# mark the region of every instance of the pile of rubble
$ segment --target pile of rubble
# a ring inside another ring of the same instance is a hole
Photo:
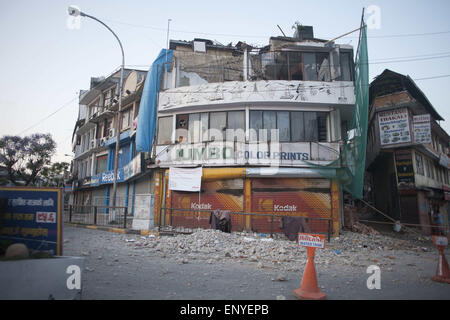
[[[253,263],[260,268],[276,268],[287,271],[297,271],[304,266],[306,259],[306,248],[299,247],[296,242],[283,239],[274,239],[255,233],[225,233],[217,230],[207,229],[197,229],[191,234],[182,234],[174,236],[157,236],[141,237],[137,236],[133,239],[126,239],[128,245],[138,249],[148,250],[153,255],[165,258],[174,258],[180,264],[185,264],[194,261],[201,261],[209,264],[218,263],[230,260]],[[325,249],[316,251],[316,264],[326,265],[339,263],[343,265],[360,266],[365,266],[375,259],[381,264],[385,262],[392,265],[392,257],[400,250],[411,250],[415,252],[426,251],[409,241],[391,238],[373,232],[363,233],[357,233],[349,231],[343,231],[341,235],[326,243]]]
[[[355,222],[350,228],[351,231],[359,233],[366,234],[378,235],[380,233],[371,227],[363,224],[359,222]]]

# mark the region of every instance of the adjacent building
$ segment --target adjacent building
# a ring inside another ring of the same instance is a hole
[[[425,95],[410,77],[386,69],[370,84],[370,96],[369,119],[367,150],[367,195],[377,208],[393,218],[402,222],[420,226],[424,233],[431,234],[431,222],[430,218],[431,210],[440,211],[447,226],[450,195],[449,168],[449,136],[439,124],[443,119],[436,111]]]
[[[153,193],[150,175],[150,171],[145,172],[145,153],[136,152],[135,142],[136,122],[144,82],[147,72],[130,69],[124,69],[124,78],[122,108],[119,119],[117,119],[119,93],[120,69],[107,77],[91,78],[90,90],[81,90],[79,98],[79,112],[77,121],[75,125],[72,144],[74,155],[72,163],[72,195],[71,204],[78,206],[97,206],[105,212],[110,204],[114,174],[114,155],[118,134],[120,138],[120,145],[118,161],[117,194],[117,205],[127,207],[129,214],[133,215],[135,208],[135,202],[137,195],[149,196]],[[116,132],[116,121],[120,121],[120,132]]]

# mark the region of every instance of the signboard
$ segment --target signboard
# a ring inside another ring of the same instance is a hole
[[[442,187],[444,194],[444,199],[446,200],[450,200],[450,188],[444,185]]]
[[[111,171],[107,171],[100,174],[99,181],[100,184],[110,184],[114,183],[114,170],[109,170]],[[120,168],[117,172],[117,182],[123,182],[124,180],[124,168]]]
[[[157,146],[156,151],[156,163],[162,167],[193,165],[224,165],[228,166],[237,165],[307,166],[309,166],[308,161],[316,161],[323,164],[327,164],[337,159],[339,155],[339,143],[334,143],[296,142],[290,143],[262,142],[256,143],[250,142],[250,143],[226,141],[215,141],[211,142],[197,143],[192,144],[182,143],[170,146]]]
[[[30,250],[49,251],[56,255],[62,255],[62,212],[61,208],[62,200],[62,190],[58,188],[10,187],[0,187],[0,198],[6,199],[0,211],[0,239],[8,241],[12,243],[24,243]]]
[[[417,143],[430,143],[432,142],[431,138],[431,134],[430,115],[428,114],[425,114],[421,115],[417,115],[413,117],[413,122],[414,142]]]
[[[402,109],[392,110],[378,113],[378,117],[380,134],[380,141],[381,145],[387,145],[403,143],[411,142],[411,138],[410,131],[408,111],[405,107]]]
[[[399,187],[414,187],[414,172],[412,159],[412,155],[410,150],[395,150],[395,159],[397,171],[398,183]]]
[[[210,216],[210,212],[203,211],[192,213],[196,210],[226,210],[232,212],[240,212],[244,211],[244,183],[243,179],[228,179],[224,180],[203,181],[201,187],[202,191],[199,198],[199,193],[175,191],[171,192],[170,201],[170,207],[184,209],[186,210],[167,210],[166,215],[170,215],[170,220],[173,226],[196,227],[207,228],[211,227],[209,222]],[[239,230],[245,227],[245,215],[231,215],[233,230]],[[270,226],[270,220],[268,224]]]
[[[124,180],[127,180],[136,175],[141,173],[142,171],[142,153],[140,153],[132,159],[128,164],[124,166],[123,171],[124,169]]]
[[[443,236],[437,236],[433,235],[432,240],[433,244],[437,246],[446,246],[448,245],[448,241],[447,237]]]
[[[439,162],[439,164],[448,169],[450,169],[450,163],[449,159],[446,154],[442,153],[440,153]]]
[[[321,234],[300,233],[298,235],[298,244],[299,246],[308,247],[319,248],[323,249],[325,246],[325,235]]]
[[[171,167],[169,170],[169,189],[172,190],[198,192],[200,191],[202,172],[202,167],[194,168],[177,168]]]

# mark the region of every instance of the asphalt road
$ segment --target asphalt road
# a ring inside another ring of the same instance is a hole
[[[299,266],[300,272],[285,272],[286,281],[276,281],[279,271],[275,268],[258,268],[256,263],[241,260],[225,259],[210,264],[200,260],[191,260],[184,264],[180,264],[176,257],[168,256],[164,258],[142,247],[131,246],[125,239],[140,237],[133,235],[126,235],[96,230],[64,226],[64,256],[85,256],[85,267],[82,274],[82,300],[119,299],[123,300],[134,299],[233,300],[271,300],[281,296],[288,300],[295,300],[292,291],[300,286],[304,266]],[[347,266],[334,265],[324,266],[316,265],[319,285],[329,299],[347,299],[351,300],[368,299],[431,299],[435,300],[450,299],[450,284],[435,283],[429,279],[436,272],[437,251],[420,254],[412,251],[400,253],[394,265],[381,267],[381,289],[368,289],[366,283],[370,274],[366,273],[367,267],[364,263],[359,265]]]

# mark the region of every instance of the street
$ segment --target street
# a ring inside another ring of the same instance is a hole
[[[82,274],[82,300],[113,299],[127,300],[131,299],[232,300],[272,300],[279,299],[295,300],[292,291],[300,286],[305,262],[294,257],[306,256],[305,248],[295,248],[298,252],[291,256],[291,262],[269,263],[259,256],[258,262],[247,257],[238,258],[225,249],[221,252],[216,250],[216,255],[205,255],[169,250],[175,238],[191,237],[195,235],[153,238],[64,226],[64,256],[85,256],[85,267]],[[437,262],[437,250],[430,246],[419,252],[412,247],[406,250],[380,249],[369,250],[362,254],[351,249],[332,239],[325,249],[316,252],[316,269],[320,288],[327,295],[327,299],[450,299],[450,285],[434,282],[428,279],[435,274]],[[381,289],[368,290],[366,282],[370,274],[366,273],[368,265],[378,265],[381,270]],[[270,243],[272,252],[275,246],[283,246],[291,251],[295,243],[282,240],[275,240]],[[240,237],[235,235],[220,234],[221,237]],[[159,246],[153,246],[151,241],[159,241]],[[161,245],[168,241],[173,241],[166,247]],[[298,262],[298,268],[291,267]],[[260,250],[257,245],[254,250]]]

